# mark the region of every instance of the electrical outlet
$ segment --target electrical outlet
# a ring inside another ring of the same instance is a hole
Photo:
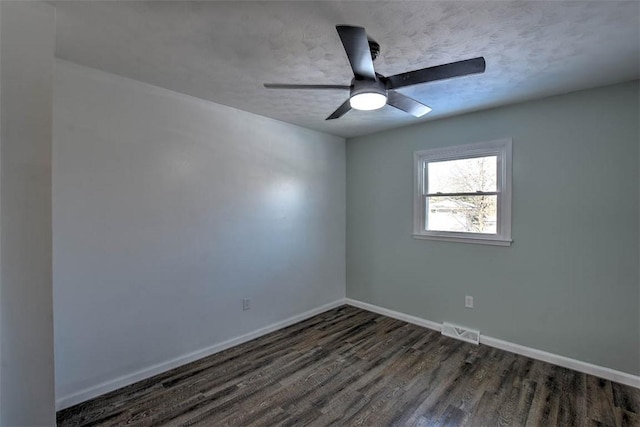
[[[474,303],[473,300],[473,296],[465,296],[465,307],[468,308],[473,308]]]
[[[250,299],[243,299],[243,311],[249,310],[250,308]]]

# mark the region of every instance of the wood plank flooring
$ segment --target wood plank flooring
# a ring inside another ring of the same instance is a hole
[[[57,413],[58,426],[322,426],[630,426],[640,426],[640,390],[482,345],[476,346],[448,338],[427,329],[349,306],[343,306],[271,334],[61,411]]]

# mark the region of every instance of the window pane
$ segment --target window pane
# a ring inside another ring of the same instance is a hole
[[[487,156],[474,158],[435,162],[429,162],[427,165],[428,194],[439,193],[474,192],[479,191],[492,192],[497,191],[497,156]]]
[[[460,196],[426,197],[426,230],[433,231],[469,232],[473,233],[497,234],[497,195],[485,195],[483,196]]]

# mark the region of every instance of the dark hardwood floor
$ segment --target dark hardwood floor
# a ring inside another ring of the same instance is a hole
[[[220,426],[327,426],[496,426],[640,426],[640,390],[482,345],[476,346],[442,336],[436,332],[349,306],[343,306],[263,337],[64,410],[58,413],[58,426],[185,425]]]

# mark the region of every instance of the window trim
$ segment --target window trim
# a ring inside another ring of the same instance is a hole
[[[512,182],[512,138],[504,138],[498,140],[425,150],[414,152],[414,167],[413,238],[466,243],[506,246],[510,246],[512,242],[511,235]],[[430,162],[479,157],[497,155],[498,169],[497,195],[498,201],[497,224],[497,234],[493,235],[477,233],[442,231],[429,231],[424,229],[426,211],[423,200],[425,196],[424,190],[427,179],[424,169],[426,163]]]

